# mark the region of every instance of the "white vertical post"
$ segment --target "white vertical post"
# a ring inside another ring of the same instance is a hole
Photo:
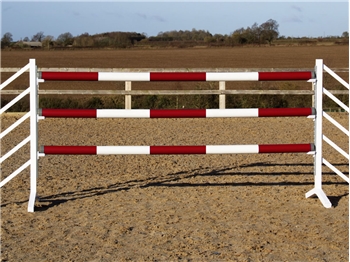
[[[324,207],[330,208],[332,205],[322,188],[322,169],[323,159],[322,152],[323,134],[322,130],[323,110],[323,59],[316,59],[316,71],[315,94],[315,101],[316,105],[315,106],[316,110],[315,121],[315,147],[316,147],[314,163],[314,188],[305,194],[307,198],[315,194],[320,200]]]
[[[314,170],[315,174],[315,187],[322,189],[322,153],[323,147],[322,149],[323,139],[322,137],[323,133],[322,129],[323,113],[323,105],[322,107],[323,99],[323,60],[318,59],[316,62],[316,73],[317,77],[316,86],[316,93],[315,97],[316,103],[316,111],[317,113],[315,119],[315,145],[316,147],[315,164]]]
[[[315,105],[315,84],[316,83],[312,82],[312,89],[313,93],[312,96],[312,100],[311,103],[312,101],[311,107],[313,107],[314,109]]]
[[[125,109],[131,109],[131,95],[125,95]],[[127,91],[131,91],[131,81],[126,81],[125,84],[125,90]]]
[[[219,95],[219,109],[225,109],[226,106],[225,101],[225,94],[221,95]],[[219,90],[225,90],[225,81],[219,81]]]
[[[348,115],[348,119],[349,129],[348,129],[350,132],[350,112]],[[350,154],[350,138],[348,139],[349,145],[349,156]],[[348,168],[348,172],[350,172],[350,162],[349,160]],[[350,108],[350,89],[349,92],[349,105],[348,105]],[[350,4],[348,4],[348,14],[350,11]],[[348,82],[350,86],[350,74],[349,77]],[[349,64],[348,64],[350,68],[350,55],[349,57]],[[350,209],[350,201],[348,201],[349,202],[348,204]],[[349,254],[348,254],[350,258],[350,248],[349,250]],[[350,230],[349,232],[349,237],[350,235]],[[350,26],[350,22],[349,20],[349,24]],[[349,188],[350,190],[350,186],[349,184]]]
[[[31,160],[30,169],[30,194],[28,206],[28,212],[34,212],[34,206],[36,198],[37,187],[38,165],[38,119],[37,114],[38,108],[37,85],[37,70],[36,66],[35,59],[30,59],[29,61],[30,67],[29,78],[30,84],[30,162]]]

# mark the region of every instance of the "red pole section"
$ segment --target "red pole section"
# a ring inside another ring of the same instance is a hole
[[[95,146],[42,146],[40,150],[40,153],[49,154],[54,154],[73,155],[77,154],[88,155],[96,155],[97,153],[97,147]]]
[[[39,115],[46,117],[50,117],[55,118],[55,117],[60,118],[96,118],[97,116],[97,110],[95,109],[39,109]]]
[[[315,109],[313,108],[260,108],[262,109],[258,109],[258,117],[287,117],[302,116],[306,116],[315,115]]]
[[[204,72],[151,72],[150,75],[150,81],[206,81],[206,73]]]
[[[258,81],[286,81],[305,80],[309,80],[315,77],[312,71],[301,71],[299,72],[259,72],[259,77]]]
[[[259,153],[297,153],[314,151],[316,149],[315,148],[314,144],[274,144],[276,145],[271,144],[269,145],[259,145]]]
[[[41,72],[41,79],[51,81],[98,81],[98,72]]]
[[[206,154],[206,146],[150,146],[150,154]]]
[[[206,109],[161,109],[159,110],[155,109],[151,109],[150,112],[150,118],[205,118],[206,116]]]

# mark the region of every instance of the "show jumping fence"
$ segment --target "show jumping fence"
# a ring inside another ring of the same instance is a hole
[[[324,164],[349,183],[349,177],[344,174],[322,157],[322,150],[323,140],[349,160],[349,154],[342,149],[323,134],[322,129],[322,121],[324,117],[348,136],[350,132],[329,115],[323,111],[322,100],[324,94],[340,106],[343,110],[349,113],[349,107],[339,100],[333,94],[323,87],[323,70],[328,73],[348,89],[350,85],[326,66],[321,58],[316,60],[315,71],[275,72],[147,72],[137,73],[115,72],[38,72],[34,59],[30,59],[29,63],[6,81],[0,87],[0,91],[15,79],[29,69],[30,73],[30,86],[0,110],[1,115],[13,105],[26,95],[30,94],[30,111],[0,134],[0,139],[5,136],[28,118],[30,118],[30,135],[0,158],[0,164],[24,145],[30,142],[30,159],[0,183],[0,188],[30,165],[30,193],[28,207],[28,212],[34,212],[34,207],[37,196],[38,158],[50,154],[75,154],[92,155],[101,154],[105,155],[126,154],[224,154],[247,153],[306,153],[314,155],[314,188],[305,194],[307,198],[315,194],[324,206],[329,209],[332,205],[322,188],[322,165]],[[105,110],[99,109],[38,109],[38,95],[39,83],[46,81],[185,81],[308,81],[313,83],[315,99],[315,108],[291,108],[215,109],[197,109],[190,110],[184,109],[158,110],[152,109],[132,110],[110,109]],[[301,117],[301,116],[314,118],[314,142],[307,144],[283,144],[249,145],[161,146],[43,146],[38,147],[38,120],[49,117],[100,118],[185,118],[236,117]]]

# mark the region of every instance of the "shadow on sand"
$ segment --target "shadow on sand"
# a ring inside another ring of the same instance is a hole
[[[310,186],[310,190],[314,183],[305,177],[313,176],[313,172],[256,172],[246,171],[234,172],[235,167],[224,167],[226,168],[210,170],[200,168],[187,171],[182,171],[174,173],[170,173],[163,176],[136,180],[130,180],[126,182],[110,184],[104,187],[96,187],[83,190],[67,192],[51,195],[38,197],[39,206],[35,207],[35,211],[44,211],[52,207],[57,206],[66,202],[81,199],[128,190],[132,188],[165,187],[220,187],[224,186],[233,187],[270,186]],[[256,179],[257,182],[224,182],[220,183],[203,182],[199,183],[185,182],[180,181],[191,178],[200,177],[243,176],[269,176],[273,177],[280,176],[304,176],[299,182],[291,181],[267,182],[260,182]],[[298,164],[294,163],[288,164],[274,164],[260,162],[246,165],[242,165],[238,168],[259,167],[266,167],[283,166],[288,167],[293,166],[308,167],[312,168],[314,164]],[[336,207],[341,199],[349,194],[348,193],[337,196],[327,196],[331,202],[333,207]],[[349,185],[344,181],[324,181],[322,185]],[[323,172],[323,175],[334,175],[334,172]],[[347,167],[347,164],[334,164],[337,166]],[[22,204],[27,202],[27,200],[16,202],[16,204]],[[14,202],[1,204],[2,208]],[[348,175],[348,173],[343,174]]]

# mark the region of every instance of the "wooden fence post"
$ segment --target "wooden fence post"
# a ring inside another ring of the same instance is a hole
[[[225,109],[226,105],[225,104],[225,94],[221,94],[223,95],[219,95],[219,109]],[[219,90],[225,90],[225,81],[219,81]]]
[[[131,95],[125,95],[125,109],[131,109]],[[125,84],[125,91],[131,91],[131,81],[126,81]]]

